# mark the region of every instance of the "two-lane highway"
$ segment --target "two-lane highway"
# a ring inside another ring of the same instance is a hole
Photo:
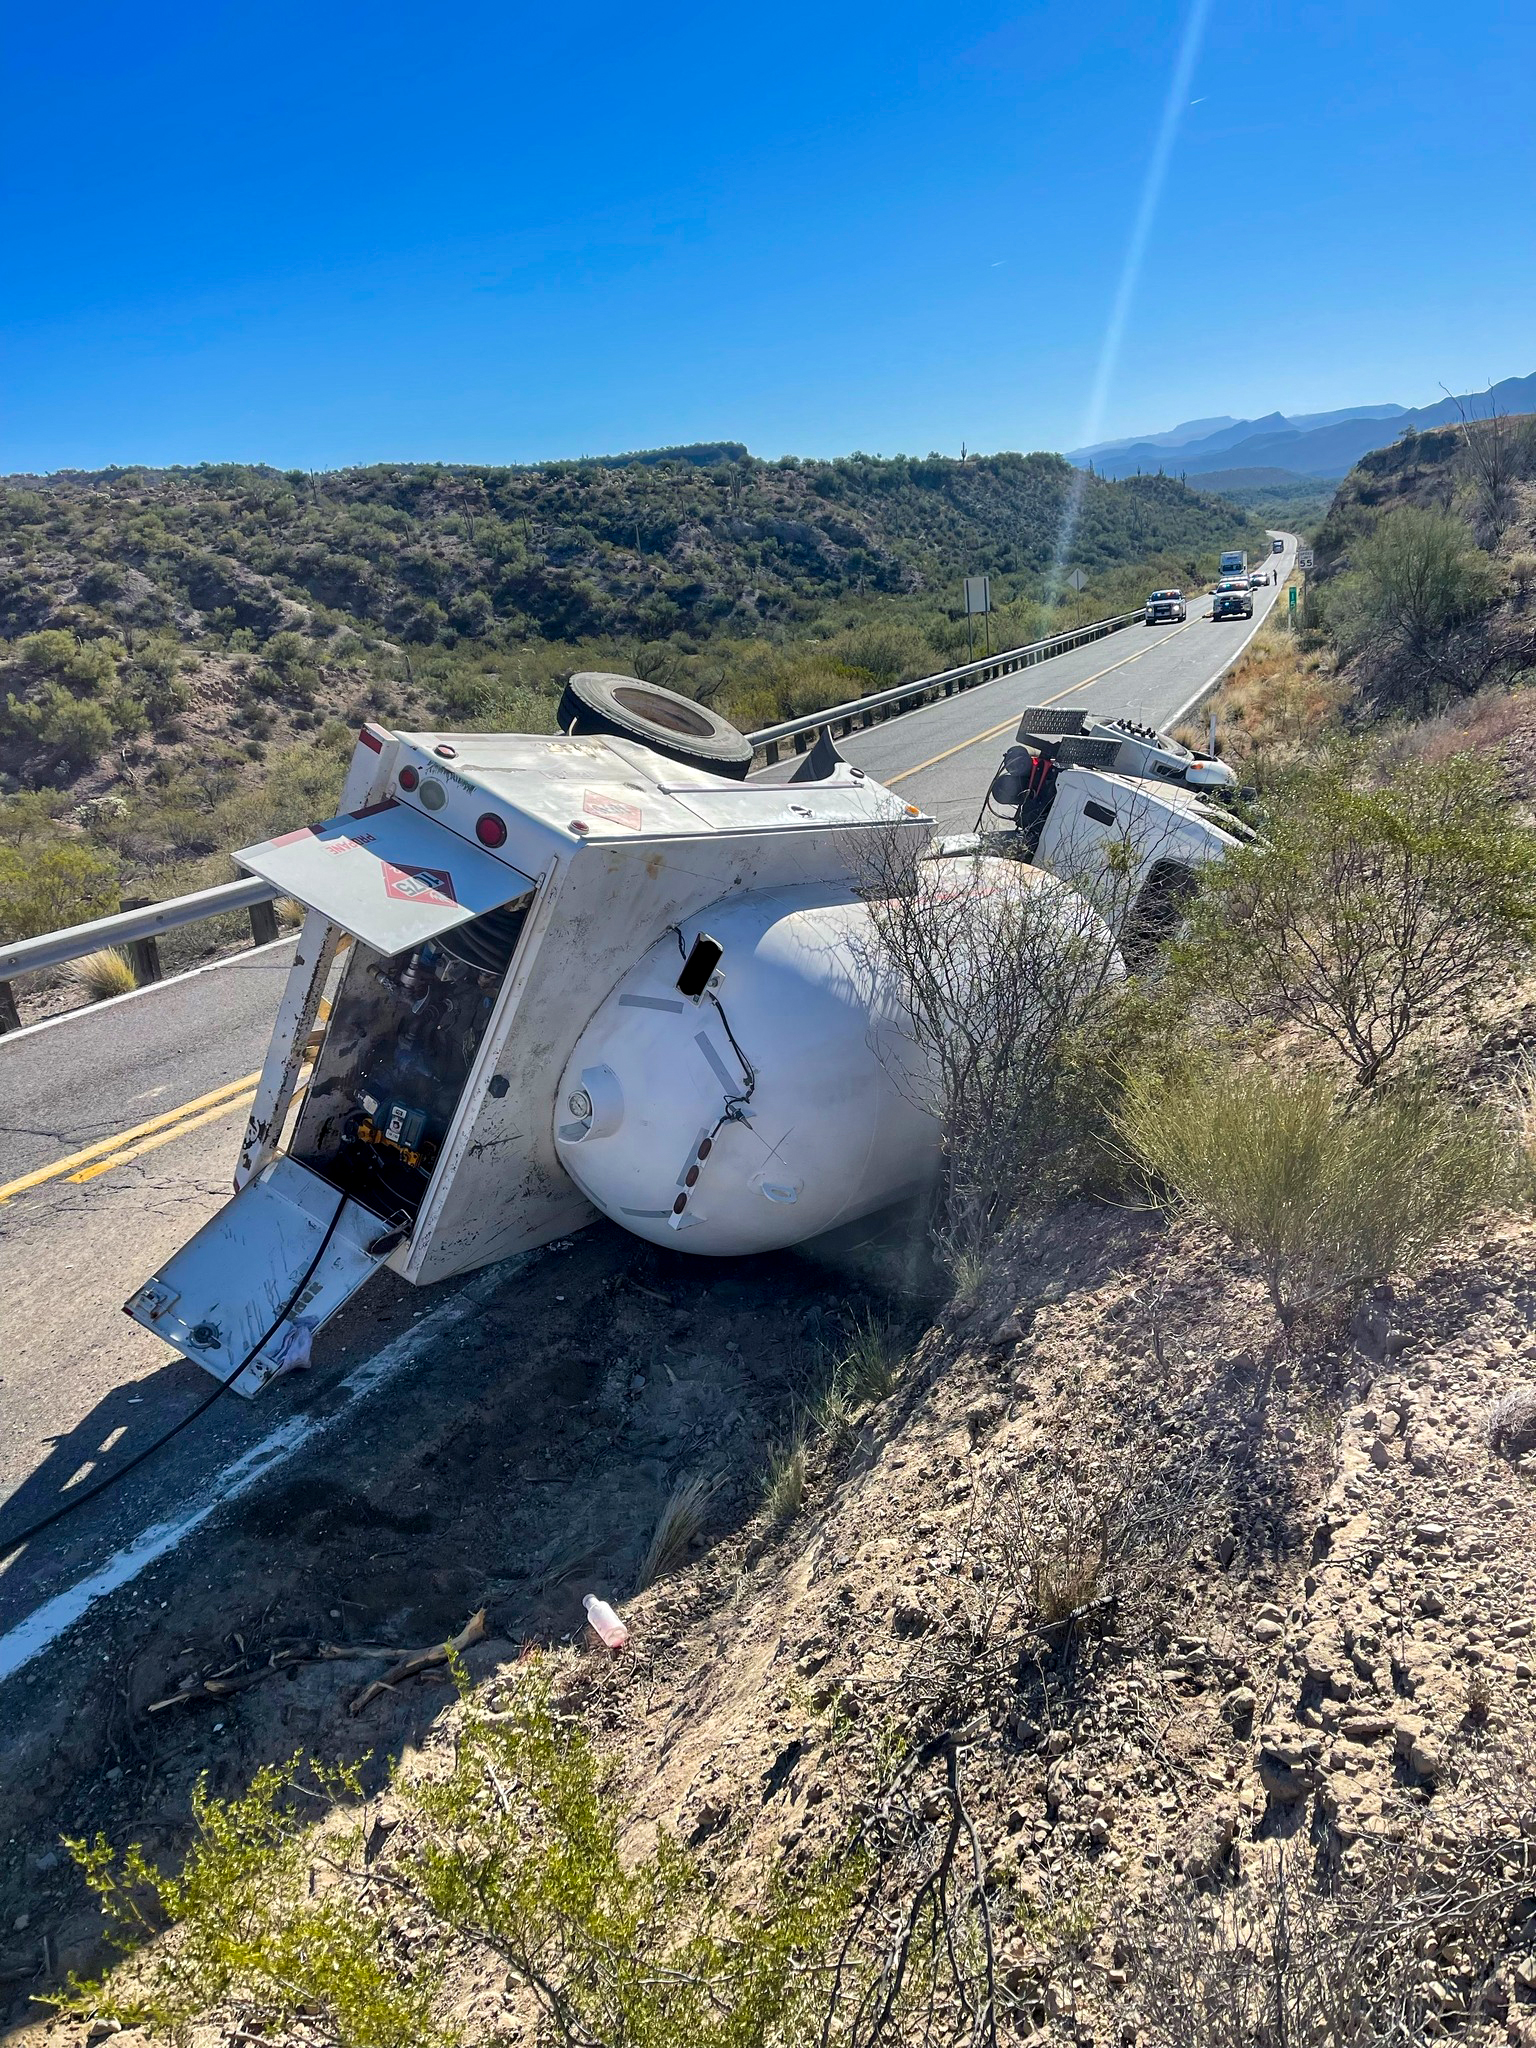
[[[40,1516],[154,1439],[208,1393],[208,1378],[121,1314],[121,1302],[226,1199],[250,1096],[292,952],[288,941],[0,1041],[0,1537]],[[969,828],[1022,709],[1057,700],[1167,726],[1198,700],[1245,646],[1278,593],[1275,582],[1255,592],[1254,622],[1211,622],[1208,597],[1193,596],[1185,625],[1129,628],[1066,655],[856,734],[839,744],[848,758],[933,813],[945,831]],[[408,1329],[432,1300],[383,1276],[321,1336],[314,1374],[275,1386],[253,1404],[227,1399],[119,1486],[0,1567],[0,1676],[50,1636],[33,1619],[61,1607],[82,1611],[97,1585],[132,1574],[123,1551],[147,1525],[174,1521],[214,1498],[234,1460],[258,1456],[275,1431],[297,1447],[313,1419],[335,1408],[341,1371]],[[1288,574],[1294,542],[1265,565]]]
[[[1166,730],[1180,720],[1236,659],[1265,619],[1294,563],[1294,537],[1285,535],[1286,551],[1254,566],[1268,569],[1273,580],[1254,591],[1254,620],[1212,621],[1209,595],[1189,593],[1188,618],[1182,625],[1133,626],[1051,660],[838,741],[840,751],[852,762],[930,812],[946,832],[971,829],[1004,746],[1013,738],[1021,712],[1031,706],[1080,703],[1102,715],[1128,717]],[[794,772],[792,762],[769,772],[779,780]]]

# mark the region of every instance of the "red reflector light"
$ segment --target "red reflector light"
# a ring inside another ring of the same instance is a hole
[[[419,773],[414,767],[406,766],[401,769],[398,778],[399,786],[406,791],[413,791],[417,788],[419,781]]]
[[[475,828],[477,839],[488,848],[498,848],[505,844],[508,834],[508,828],[503,819],[494,814],[486,813],[481,815],[477,820]]]

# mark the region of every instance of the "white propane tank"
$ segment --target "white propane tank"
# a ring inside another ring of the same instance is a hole
[[[561,1164],[598,1210],[637,1236],[694,1253],[727,1257],[784,1248],[895,1202],[928,1184],[940,1161],[926,1061],[909,1038],[895,991],[882,968],[867,909],[850,888],[815,885],[724,900],[665,936],[626,974],[593,1015],[569,1059],[556,1096],[555,1136]],[[986,894],[1048,892],[1059,899],[1062,932],[1080,930],[1087,906],[1053,877],[1014,862],[989,859],[974,863]],[[723,947],[717,973],[701,997],[692,1000],[676,987],[684,956],[702,933]]]

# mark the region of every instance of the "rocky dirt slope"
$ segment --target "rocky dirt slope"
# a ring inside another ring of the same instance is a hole
[[[1530,1759],[1536,1751],[1536,1293],[1531,1225],[1508,1223],[1439,1262],[1416,1286],[1382,1290],[1351,1324],[1283,1350],[1259,1283],[1217,1238],[1152,1217],[1082,1204],[1020,1237],[976,1304],[948,1312],[916,1348],[894,1393],[818,1444],[801,1513],[776,1530],[762,1512],[716,1524],[698,1557],[625,1606],[632,1647],[617,1659],[549,1629],[566,1701],[621,1758],[645,1836],[665,1825],[750,1883],[773,1865],[811,1859],[896,1795],[941,1839],[947,1812],[939,1763],[919,1761],[935,1731],[958,1731],[959,1784],[985,1855],[1006,2038],[1118,2042],[1215,2039],[1183,2021],[1169,1957],[1219,1957],[1227,1921],[1291,1873],[1345,1901],[1367,1893],[1384,1855],[1427,1859],[1453,1889],[1487,1837],[1532,1827]],[[1443,1899],[1399,1946],[1406,1985],[1434,2034],[1536,2044],[1536,1916],[1514,1950],[1489,1956]],[[482,2038],[510,2019],[500,1978],[466,1972],[461,2015]],[[491,1688],[516,1671],[513,1643],[471,1653]],[[419,1732],[426,1760],[450,1738],[454,1711]],[[551,1543],[575,1501],[555,1487],[545,1505]],[[79,2038],[79,2022],[41,2024],[50,2043]],[[1530,1872],[1513,1917],[1536,1912]]]

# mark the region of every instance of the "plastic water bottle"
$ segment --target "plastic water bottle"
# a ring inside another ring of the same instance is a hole
[[[629,1631],[610,1604],[590,1593],[582,1599],[588,1622],[600,1639],[610,1650],[617,1651],[625,1647],[629,1639]]]

